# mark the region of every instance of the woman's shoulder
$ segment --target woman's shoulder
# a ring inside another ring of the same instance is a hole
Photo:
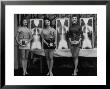
[[[46,28],[44,28],[43,27],[42,32],[45,32],[46,30]]]
[[[43,34],[47,33],[47,32],[46,28],[43,28],[41,32]]]
[[[57,31],[52,27],[51,27],[51,31]]]
[[[17,31],[19,32],[24,31],[24,27],[19,26]]]

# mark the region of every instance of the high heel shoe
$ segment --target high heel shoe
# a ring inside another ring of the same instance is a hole
[[[77,76],[78,69],[75,69],[77,70],[73,72],[75,73],[72,73],[72,76]]]
[[[29,73],[25,72],[24,71],[23,76],[25,76]]]
[[[49,76],[50,75],[49,72],[45,75]]]
[[[53,74],[54,73],[50,72],[50,76],[53,76]]]
[[[45,75],[49,76],[53,76],[53,73],[51,71],[49,74],[49,72]]]

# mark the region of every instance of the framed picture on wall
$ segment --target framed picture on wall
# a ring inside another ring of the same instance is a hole
[[[23,87],[28,89],[29,84],[31,89],[35,85],[35,87],[40,87],[36,85],[106,85],[106,61],[109,61],[106,58],[106,35],[109,27],[108,22],[110,21],[106,18],[109,18],[109,14],[110,2],[108,1],[69,1],[2,1],[1,3],[2,9],[1,14],[2,18],[1,20],[2,24],[1,35],[1,43],[2,51],[1,49],[2,74],[1,72],[2,80],[1,78],[2,83],[2,87],[5,86],[14,87],[14,85],[20,85],[15,87],[18,87],[24,85],[27,85]]]

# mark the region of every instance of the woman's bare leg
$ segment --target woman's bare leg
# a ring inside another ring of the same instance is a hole
[[[27,64],[28,60],[29,50],[26,50],[26,51],[25,55],[26,53],[25,57],[26,61],[25,67],[26,66],[25,68],[26,72],[24,73],[28,74],[27,71]]]
[[[53,49],[51,50],[50,48],[49,53],[49,58],[50,56],[49,65],[50,63],[49,70],[50,76],[53,76],[52,70],[53,66],[53,60],[54,50]]]
[[[27,70],[27,59],[25,57],[26,53],[25,55],[25,50],[23,48],[21,51],[22,61],[23,73],[24,76],[27,72],[26,68]]]
[[[23,69],[23,75],[26,75],[27,73],[27,60],[23,59],[22,61]]]
[[[78,67],[77,69],[78,65],[78,58],[77,56],[74,60],[74,67],[75,65],[74,72],[74,76],[76,76],[78,71]]]
[[[80,48],[78,47],[72,47],[71,50],[73,60],[75,68],[74,67],[74,71],[72,75],[75,75],[76,77],[78,70],[78,59]]]
[[[47,48],[45,51],[45,54],[47,62],[48,70],[50,66],[49,63],[49,59],[50,61],[49,57],[49,53]],[[46,74],[49,75],[49,72]]]

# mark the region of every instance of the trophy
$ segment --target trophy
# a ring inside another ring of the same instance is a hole
[[[16,37],[17,40],[19,44],[20,45],[25,47],[30,41],[31,39],[30,33],[21,31],[21,33],[20,31]],[[22,29],[24,28],[19,28]]]

